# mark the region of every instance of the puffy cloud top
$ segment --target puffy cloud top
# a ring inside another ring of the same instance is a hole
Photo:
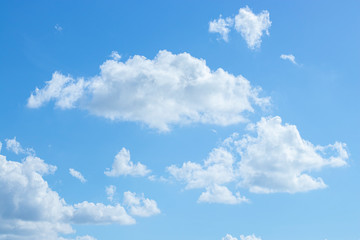
[[[236,77],[220,68],[214,71],[209,68],[204,60],[193,57],[187,53],[175,54],[165,50],[159,52],[153,60],[137,55],[123,62],[116,58],[104,62],[100,67],[101,71],[99,75],[86,80],[82,78],[75,79],[70,76],[66,76],[58,72],[54,73],[51,80],[41,89],[36,88],[29,98],[27,105],[31,108],[37,108],[54,99],[56,106],[62,109],[75,108],[79,107],[87,110],[93,114],[114,120],[140,122],[162,131],[169,131],[172,124],[207,123],[226,126],[244,121],[243,112],[253,112],[253,105],[264,106],[269,105],[269,98],[262,98],[258,96],[260,89],[252,87],[249,81],[240,75]]]

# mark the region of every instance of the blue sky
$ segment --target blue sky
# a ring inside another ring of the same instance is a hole
[[[1,1],[0,6],[0,40],[2,47],[0,55],[0,239],[64,239],[87,240],[127,239],[286,240],[360,239],[359,138],[360,43],[358,1],[179,1],[107,1]]]

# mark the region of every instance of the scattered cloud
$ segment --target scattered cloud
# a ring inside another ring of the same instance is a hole
[[[170,174],[176,179],[185,183],[186,185],[185,189],[191,189],[204,188],[207,190],[201,194],[197,202],[221,203],[228,204],[235,204],[248,201],[247,199],[241,196],[238,192],[234,195],[224,184],[232,182],[236,180],[237,174],[233,166],[235,161],[234,157],[225,148],[215,148],[209,155],[208,159],[205,160],[203,164],[188,162],[184,163],[180,168],[173,165],[167,168]]]
[[[239,174],[241,177],[240,185],[247,188],[252,192],[262,193],[283,192],[293,193],[298,192],[304,192],[317,189],[325,188],[326,185],[321,178],[315,178],[309,175],[309,173],[319,171],[325,167],[338,167],[346,165],[346,160],[348,156],[344,143],[337,142],[326,146],[315,146],[310,142],[302,139],[295,125],[283,124],[280,117],[271,117],[267,118],[262,118],[259,122],[252,126],[257,136],[246,135],[241,139],[237,141],[236,137],[231,140],[241,158],[239,165]]]
[[[122,225],[126,225],[135,224],[135,219],[128,215],[124,207],[119,204],[113,205],[106,205],[102,203],[94,203],[85,201],[81,203],[74,204],[74,210],[72,218],[72,222],[78,224],[109,224],[116,223]]]
[[[296,65],[297,65],[297,62],[295,60],[295,56],[291,54],[285,55],[287,54],[282,54],[280,57],[281,59],[290,61],[291,62]]]
[[[22,153],[26,151],[22,148],[22,147],[20,143],[16,140],[16,137],[12,138],[14,139],[6,139],[6,141],[5,139],[6,145],[7,150],[9,150],[15,153],[16,154]]]
[[[113,59],[116,60],[120,60],[121,59],[121,55],[116,51],[112,51],[111,55],[109,56]]]
[[[15,153],[16,154],[20,154],[35,155],[35,153],[34,149],[30,148],[28,148],[24,149],[21,145],[16,139],[16,137],[12,138],[14,139],[5,139],[6,147],[6,149]],[[1,147],[0,149],[1,151]]]
[[[240,235],[240,240],[261,240],[261,238],[257,237],[253,234],[252,235],[244,236],[245,235]],[[226,236],[221,239],[224,240],[238,240],[237,238],[232,236],[233,235],[227,234]]]
[[[244,236],[245,235],[240,235],[240,240],[261,240],[261,238],[260,237],[256,237],[253,233],[252,235]]]
[[[71,205],[61,198],[57,192],[52,190],[44,179],[44,175],[53,174],[57,170],[56,166],[47,164],[41,159],[35,156],[30,155],[26,156],[22,162],[8,161],[4,155],[0,155],[0,197],[1,201],[0,208],[0,230],[1,234],[0,239],[14,239],[54,240],[65,239],[59,236],[75,233],[72,224],[114,224],[127,225],[136,223],[135,219],[128,214],[124,207],[119,204],[110,205],[106,205],[102,203],[94,203],[86,201]],[[127,191],[124,195],[124,202],[133,216],[150,216],[160,212],[154,200],[147,199],[142,196],[138,197],[133,193]],[[89,236],[76,237],[76,239],[95,239]]]
[[[69,172],[73,177],[74,177],[81,181],[83,183],[85,183],[87,181],[81,173],[71,168],[70,167]]]
[[[107,199],[112,202],[115,194],[116,192],[116,187],[113,185],[111,185],[105,188],[105,190],[107,195]]]
[[[224,41],[228,42],[228,35],[230,31],[230,27],[232,27],[234,23],[234,19],[230,18],[223,19],[220,14],[220,17],[210,22],[209,23],[209,32],[214,33],[219,33]]]
[[[214,71],[207,66],[205,60],[196,58],[187,53],[176,54],[163,50],[152,60],[137,55],[123,62],[112,59],[105,62],[100,66],[101,71],[99,75],[92,77],[87,80],[81,78],[75,79],[70,76],[66,76],[58,72],[54,73],[51,80],[41,89],[36,88],[29,98],[27,104],[28,108],[38,108],[51,100],[55,101],[55,106],[62,109],[77,108],[86,109],[92,114],[114,120],[140,122],[161,131],[169,131],[171,125],[178,124],[205,123],[225,126],[245,121],[244,112],[254,112],[253,106],[269,106],[270,98],[263,98],[258,96],[261,89],[252,87],[249,81],[240,75],[234,76],[220,68]]]
[[[200,196],[198,200],[200,202],[216,203],[231,204],[238,204],[243,202],[247,202],[250,201],[246,198],[242,196],[241,197],[239,192],[238,192],[234,195],[227,187],[214,184],[213,186],[207,187],[206,188],[206,192],[203,192]]]
[[[0,151],[1,153],[2,146],[2,142],[0,142]]]
[[[56,31],[60,32],[64,29],[58,24],[56,24],[54,27]]]
[[[130,214],[135,215],[133,216],[147,217],[161,213],[159,209],[158,209],[156,201],[146,198],[144,198],[143,193],[140,197],[136,196],[136,193],[133,193],[129,191],[125,192],[124,193],[124,197],[123,204],[128,207]]]
[[[283,124],[280,117],[262,118],[257,124],[249,124],[247,129],[257,134],[255,136],[245,135],[241,138],[236,133],[224,140],[220,147],[213,149],[206,160],[202,164],[191,162],[186,162],[180,167],[173,165],[167,168],[170,174],[177,180],[185,183],[185,189],[193,189],[198,188],[207,190],[200,195],[198,202],[205,202],[234,204],[248,201],[245,197],[241,197],[239,192],[233,194],[228,188],[228,184],[235,184],[239,187],[247,189],[255,193],[264,193],[285,192],[289,193],[304,192],[317,189],[325,188],[326,184],[320,177],[314,178],[308,174],[319,171],[325,167],[340,167],[347,164],[348,155],[345,144],[338,142],[324,146],[316,146],[301,137],[295,125]]]
[[[269,16],[269,12],[265,10],[258,14],[259,15],[254,14],[248,6],[244,8],[240,8],[239,13],[235,17],[235,29],[240,32],[242,36],[246,41],[249,48],[252,49],[259,48],[261,44],[261,38],[263,34],[269,35],[269,29],[271,25],[270,17]]]
[[[112,166],[112,169],[104,172],[106,176],[115,177],[123,175],[126,176],[126,175],[135,176],[145,176],[149,173],[151,172],[147,167],[139,162],[135,164],[131,161],[130,160],[130,153],[128,149],[122,148],[120,152],[115,156],[115,159]]]
[[[83,236],[78,236],[77,235],[76,240],[97,240],[97,239],[91,236],[87,235]]]
[[[269,12],[265,10],[258,14],[254,14],[250,8],[247,6],[243,8],[240,8],[238,14],[233,18],[229,17],[224,20],[220,15],[219,19],[211,21],[209,24],[209,32],[215,33],[219,33],[226,42],[228,41],[228,35],[231,30],[230,28],[234,27],[237,32],[240,32],[241,35],[245,40],[247,44],[250,49],[255,49],[260,47],[262,41],[261,39],[264,33],[269,36],[269,28],[271,27],[271,23],[269,15]]]

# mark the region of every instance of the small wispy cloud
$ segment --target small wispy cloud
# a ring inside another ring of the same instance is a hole
[[[56,24],[54,27],[56,31],[60,32],[64,29],[58,24]]]
[[[291,62],[296,65],[298,65],[298,64],[295,60],[295,56],[291,54],[282,54],[280,57],[281,59],[290,61]]]
[[[247,6],[243,8],[240,8],[238,14],[234,17],[228,17],[224,19],[221,15],[218,19],[213,20],[209,22],[209,32],[213,33],[217,33],[221,35],[222,39],[226,42],[228,42],[228,35],[233,27],[238,32],[239,32],[246,42],[249,48],[253,50],[259,48],[261,44],[262,40],[261,39],[264,34],[269,35],[269,29],[272,23],[270,20],[270,16],[268,11],[264,9],[261,13],[256,14]]]
[[[70,175],[71,175],[79,180],[83,183],[85,183],[87,181],[81,173],[71,168],[69,170]]]
[[[28,148],[24,149],[21,145],[16,139],[16,137],[12,138],[14,139],[5,139],[6,146],[7,150],[14,152],[16,154],[25,154],[34,156],[35,154],[35,153],[34,149],[30,148]],[[1,146],[0,148],[1,150]]]
[[[116,192],[116,187],[113,185],[111,185],[105,188],[105,190],[107,195],[107,199],[112,202],[114,198],[114,196]]]

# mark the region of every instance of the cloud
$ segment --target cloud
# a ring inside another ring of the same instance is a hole
[[[87,235],[83,236],[77,236],[75,240],[97,240],[97,239],[91,236]]]
[[[54,27],[56,31],[60,32],[64,29],[58,24],[56,24]]]
[[[224,186],[220,186],[215,184],[215,185],[206,188],[206,192],[203,192],[200,196],[198,200],[200,202],[216,203],[231,204],[238,204],[243,202],[247,202],[250,201],[246,198],[239,195],[241,194],[238,191],[234,196],[232,192],[226,187]]]
[[[121,225],[126,225],[135,224],[135,219],[128,215],[125,209],[119,204],[113,205],[115,206],[110,205],[106,205],[102,203],[94,203],[85,201],[74,205],[74,213],[72,218],[72,222],[78,224],[108,224],[117,223]]]
[[[228,40],[228,35],[231,30],[230,29],[234,23],[233,19],[231,18],[229,18],[223,19],[220,15],[219,19],[216,19],[210,22],[209,23],[209,32],[214,33],[219,33],[223,39],[223,40],[227,42]]]
[[[142,195],[139,197],[136,196],[136,193],[133,193],[129,191],[125,192],[124,193],[124,197],[123,204],[129,208],[130,215],[131,214],[137,216],[143,217],[147,217],[161,213],[159,209],[158,209],[156,201],[146,198]]]
[[[262,119],[252,127],[258,136],[245,135],[241,140],[232,139],[232,141],[238,152],[241,157],[239,164],[239,173],[241,177],[240,185],[247,188],[251,191],[260,193],[283,192],[293,193],[298,192],[304,192],[317,189],[325,188],[326,185],[321,178],[314,178],[308,174],[318,171],[325,167],[338,167],[346,165],[346,160],[348,156],[344,143],[337,142],[326,146],[315,146],[310,142],[302,139],[295,125],[283,124],[280,117],[270,117]]]
[[[245,40],[247,44],[250,49],[255,49],[260,47],[262,41],[261,39],[264,33],[269,36],[269,28],[271,27],[271,23],[269,15],[269,12],[265,10],[258,14],[254,14],[250,8],[247,6],[243,8],[240,8],[238,14],[233,18],[229,17],[224,20],[220,15],[219,19],[209,22],[209,32],[219,33],[226,42],[228,41],[228,35],[231,30],[230,27],[234,27],[237,32],[240,32],[241,35]]]
[[[291,54],[286,55],[284,54],[283,54],[279,57],[284,60],[288,60],[294,64],[297,65],[297,62],[295,60],[295,56]]]
[[[151,172],[150,171],[146,166],[140,163],[139,162],[135,164],[131,161],[130,160],[130,153],[128,149],[122,148],[120,152],[115,156],[115,159],[113,163],[112,168],[110,171],[104,171],[105,175],[112,177],[115,177],[123,175],[138,176],[144,176]]]
[[[245,235],[240,235],[240,240],[261,240],[261,238],[260,237],[256,237],[253,233],[252,235],[244,236]]]
[[[0,155],[0,189],[0,197],[1,201],[0,208],[0,236],[5,236],[5,239],[57,239],[58,233],[67,234],[74,232],[68,221],[71,217],[73,212],[73,208],[66,204],[65,200],[59,197],[58,193],[50,189],[47,183],[41,176],[54,173],[56,167],[45,163],[39,158],[31,156],[26,157],[22,163],[6,160],[6,156]]]
[[[206,189],[200,196],[198,202],[234,204],[248,201],[245,197],[241,197],[239,192],[232,194],[227,185],[234,184],[255,193],[264,193],[285,192],[289,193],[304,192],[317,189],[325,188],[327,184],[319,177],[315,178],[309,174],[317,172],[326,167],[340,167],[347,164],[348,155],[345,144],[338,142],[324,146],[317,146],[301,138],[295,125],[283,124],[280,117],[263,118],[255,124],[249,124],[247,128],[256,135],[244,135],[241,139],[237,133],[224,140],[220,147],[214,148],[210,153],[208,158],[202,164],[191,162],[186,162],[180,167],[172,165],[166,169],[178,181],[185,183],[185,189]]]
[[[112,202],[113,200],[114,195],[116,191],[116,187],[113,185],[111,185],[105,188],[105,190],[107,195],[107,199]]]
[[[228,204],[235,204],[247,201],[247,199],[240,196],[240,193],[233,194],[224,184],[232,182],[236,180],[237,174],[233,166],[235,161],[234,157],[225,148],[215,148],[209,155],[208,159],[205,160],[203,164],[201,164],[190,162],[184,163],[180,168],[173,165],[167,168],[167,169],[172,176],[179,181],[185,182],[187,189],[205,188],[207,190],[201,194],[197,202],[221,203]]]
[[[95,115],[107,118],[112,120],[141,122],[152,128],[162,131],[169,131],[171,125],[196,123],[213,124],[225,126],[242,122],[246,119],[244,113],[254,111],[254,106],[263,107],[269,105],[270,98],[264,98],[257,96],[262,89],[252,87],[249,81],[240,75],[235,76],[220,68],[214,71],[207,66],[205,60],[196,58],[187,53],[175,54],[164,50],[159,52],[153,60],[137,55],[124,62],[112,59],[104,62],[100,67],[101,71],[99,75],[92,77],[87,80],[81,78],[75,79],[70,76],[66,76],[58,72],[54,73],[51,80],[41,89],[36,88],[29,98],[27,104],[28,108],[38,108],[50,101],[55,101],[55,106],[61,109],[78,108],[84,109]]]
[[[9,150],[15,153],[16,154],[22,153],[26,151],[21,147],[21,145],[16,139],[16,137],[12,138],[14,139],[7,139],[5,140],[6,144],[7,151],[8,150]]]
[[[252,235],[244,236],[245,235],[240,235],[240,240],[261,240],[261,238],[257,237],[253,234]],[[232,236],[233,235],[227,234],[226,236],[221,239],[224,240],[238,240],[237,238]]]
[[[2,142],[0,142],[0,151],[1,153],[2,146]]]
[[[53,174],[56,170],[56,166],[47,164],[41,159],[35,156],[26,156],[22,162],[8,161],[5,156],[0,155],[0,197],[1,201],[0,208],[0,239],[17,240],[27,239],[42,240],[53,240],[64,239],[59,236],[74,233],[73,224],[114,224],[127,225],[136,223],[135,219],[128,214],[124,207],[119,204],[110,205],[106,205],[102,203],[94,203],[86,201],[71,205],[61,198],[57,192],[52,190],[44,179],[44,175]],[[141,197],[133,196],[141,203],[131,202],[127,197],[126,203],[133,215],[142,216],[150,216],[159,212],[155,201]]]
[[[224,240],[239,240],[237,238],[232,236],[233,235],[227,234],[226,235],[226,236],[221,239]]]
[[[244,8],[240,8],[238,13],[235,17],[235,29],[240,32],[242,36],[246,41],[249,48],[252,49],[259,48],[261,44],[261,38],[264,32],[266,35],[270,35],[268,30],[271,25],[270,17],[269,16],[269,12],[265,10],[258,14],[254,14],[248,6]]]
[[[74,177],[81,181],[83,183],[85,183],[87,181],[81,173],[71,168],[70,167],[69,172],[73,177]]]

